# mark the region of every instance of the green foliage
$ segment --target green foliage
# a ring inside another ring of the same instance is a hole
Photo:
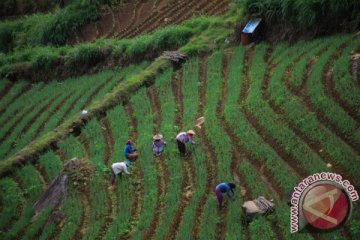
[[[101,55],[98,47],[94,45],[89,44],[85,44],[78,47],[79,48],[74,48],[69,54],[67,61],[65,64],[66,66],[74,68],[81,66],[88,67],[93,65],[99,61],[100,55]]]
[[[298,26],[305,28],[309,27],[315,24],[324,23],[328,21],[341,20],[351,20],[355,21],[354,27],[357,27],[359,23],[359,19],[358,14],[360,10],[360,3],[356,0],[349,0],[345,1],[331,0],[327,1],[319,0],[307,1],[309,0],[245,0],[245,6],[249,13],[259,13],[263,15],[268,19],[281,18],[285,20],[290,20]]]

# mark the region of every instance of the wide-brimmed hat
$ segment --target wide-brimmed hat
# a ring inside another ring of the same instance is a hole
[[[186,133],[190,135],[196,135],[194,131],[192,130],[188,130]]]
[[[157,134],[153,136],[153,140],[161,140],[163,137],[163,135],[161,134]]]

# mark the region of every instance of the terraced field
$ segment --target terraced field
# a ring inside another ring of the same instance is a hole
[[[189,59],[180,69],[168,69],[157,77],[154,84],[137,91],[125,105],[118,105],[99,118],[90,120],[81,130],[58,143],[31,163],[19,168],[12,174],[0,179],[0,239],[292,239],[358,239],[356,227],[360,220],[360,209],[357,203],[351,220],[343,229],[324,234],[310,233],[290,234],[290,212],[285,200],[287,193],[305,177],[315,172],[328,171],[326,164],[331,162],[333,171],[343,175],[356,186],[360,186],[359,83],[359,61],[350,57],[360,50],[360,39],[359,35],[345,35],[298,43],[291,47],[281,44],[275,47],[263,43],[247,49],[240,47],[221,50],[207,56]],[[70,115],[79,113],[90,102],[99,98],[121,80],[145,67],[145,64],[112,72],[106,72],[83,79],[73,79],[58,83],[29,85],[25,83],[1,83],[1,143],[2,158],[17,151],[27,143],[53,128]],[[30,221],[33,213],[31,207],[45,188],[63,168],[64,161],[73,157],[81,158],[86,168],[78,181],[70,181],[68,197],[59,209],[47,209],[34,221]],[[130,167],[131,174],[117,180],[115,190],[109,189],[109,166],[114,162],[123,160],[123,146],[128,137],[133,139],[140,153],[139,159]],[[240,207],[245,200],[252,199],[260,195],[274,199],[276,210],[272,215],[256,217],[250,224],[244,224],[245,216]],[[203,115],[206,119],[203,129],[197,129],[196,145],[187,159],[179,158],[174,137],[178,131],[193,128],[194,120]],[[218,212],[213,188],[220,181],[235,181],[238,186],[234,202],[225,202],[226,208]],[[151,155],[151,136],[161,131],[168,143],[164,156],[158,159]],[[54,212],[63,216],[57,222],[54,217]]]
[[[74,35],[68,42],[70,44],[92,41],[102,37],[107,38],[132,38],[139,35],[152,32],[156,29],[169,25],[182,23],[181,22],[194,16],[205,15],[218,15],[222,14],[228,10],[230,2],[226,0],[207,1],[203,0],[198,1],[194,0],[145,0],[147,1],[138,0],[134,1],[129,1],[120,5],[116,8],[111,8],[108,6],[103,7],[100,20],[96,22],[87,25],[79,32]]]

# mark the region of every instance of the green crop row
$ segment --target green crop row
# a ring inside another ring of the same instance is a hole
[[[221,182],[233,182],[233,178],[231,168],[232,152],[231,141],[221,127],[219,119],[217,117],[217,105],[221,97],[221,82],[222,78],[221,74],[222,66],[222,61],[224,57],[221,50],[214,53],[208,58],[206,86],[201,87],[206,88],[205,117],[206,120],[204,126],[206,134],[212,145],[207,147],[215,149],[216,159],[212,159],[212,161],[216,162],[217,169],[213,169],[217,172],[217,178],[214,182],[215,184],[211,189],[210,194],[215,197],[213,188],[214,189],[216,185]],[[201,239],[206,239],[211,236],[215,232],[208,229],[212,227],[215,231],[219,226],[215,225],[221,221],[224,221],[223,227],[229,228],[235,223],[227,220],[242,216],[242,211],[240,207],[243,200],[237,195],[235,202],[229,202],[226,207],[231,209],[228,213],[228,218],[220,219],[216,212],[217,207],[217,203],[214,198],[210,198],[208,203],[205,206],[202,223],[203,227],[201,228],[207,232],[200,232]],[[229,238],[242,236],[243,228],[239,225],[237,230],[234,232],[227,231],[227,237]],[[236,208],[231,206],[233,205],[239,206]],[[215,215],[218,217],[211,217],[211,215]],[[240,194],[237,190],[235,194]],[[209,223],[207,219],[211,219]],[[209,227],[205,227],[205,225],[209,225]],[[212,234],[209,236],[206,234]]]
[[[22,193],[20,192],[17,194],[23,194],[26,201],[20,216],[17,220],[8,230],[4,235],[2,239],[13,239],[19,234],[23,231],[30,221],[31,217],[33,216],[34,212],[32,208],[33,205],[38,199],[43,190],[43,185],[40,180],[39,175],[33,165],[27,165],[20,169],[16,173],[16,177],[20,179],[22,188]]]
[[[196,210],[199,206],[199,202],[205,193],[205,187],[207,183],[207,178],[208,172],[205,164],[207,156],[201,147],[201,140],[195,137],[195,141],[199,144],[196,146],[187,146],[192,152],[192,158],[188,160],[190,168],[193,168],[194,176],[191,189],[192,193],[191,198],[183,213],[183,217],[178,230],[177,239],[189,239],[194,237],[192,234],[195,226],[197,223],[195,217]],[[182,82],[181,91],[183,96],[182,101],[183,107],[182,122],[181,126],[174,126],[178,128],[178,132],[194,128],[194,123],[198,112],[200,101],[199,90],[201,87],[199,80],[200,62],[198,58],[191,58],[182,66]],[[184,161],[182,158],[180,161]]]
[[[36,121],[31,126],[27,132],[21,132],[22,136],[19,140],[16,139],[19,134],[21,126],[26,123],[22,120],[14,130],[9,139],[6,139],[6,143],[12,145],[15,140],[17,145],[10,150],[9,148],[3,147],[3,152],[7,155],[14,153],[35,138],[35,137],[40,136],[59,125],[67,116],[75,114],[88,104],[90,99],[95,101],[106,94],[108,92],[125,77],[130,77],[139,72],[139,71],[148,64],[144,63],[137,66],[130,66],[119,71],[107,71],[91,76],[89,80],[84,84],[78,86],[79,81],[82,80],[89,79],[86,77],[68,80],[63,83],[52,82],[42,89],[42,94],[38,94],[40,98],[43,95],[45,100],[47,95],[53,95],[60,94],[59,98],[55,99],[53,103],[40,115],[31,114],[25,119],[29,119],[32,117],[36,117]],[[7,127],[6,125],[1,132],[5,134]],[[17,119],[13,119],[8,125]],[[35,108],[40,109],[40,105]],[[107,84],[104,83],[108,80]],[[102,84],[106,84],[103,87]]]
[[[20,194],[20,190],[15,182],[10,178],[3,178],[0,182],[1,196],[1,200],[2,206],[0,216],[0,236],[3,236],[7,230],[3,228],[13,219],[16,218],[18,213],[17,211],[20,207],[22,203],[22,199]]]
[[[315,114],[307,112],[302,102],[288,90],[283,82],[283,76],[280,70],[271,76],[269,84],[269,97],[274,104],[283,110],[285,114],[282,119],[285,119],[310,138],[321,143],[324,151],[328,153],[334,162],[338,164],[352,176],[356,179],[356,164],[353,165],[348,163],[357,160],[356,154],[352,151],[348,145],[347,145],[319,122],[315,115]],[[314,65],[314,70],[319,65]],[[295,64],[294,68],[296,68]]]
[[[106,190],[108,185],[108,175],[104,173],[108,173],[107,168],[104,163],[105,153],[105,144],[111,144],[105,142],[105,138],[103,136],[103,130],[95,118],[87,124],[82,133],[89,143],[89,149],[86,148],[82,142],[82,144],[85,151],[85,161],[90,162],[94,169],[94,173],[89,180],[89,190],[90,202],[91,210],[88,222],[88,226],[86,226],[86,230],[84,233],[84,238],[89,239],[95,239],[98,235],[101,228],[105,223],[105,218],[107,217],[109,210],[112,206],[109,206],[108,203],[109,194]]]
[[[121,235],[127,231],[129,226],[129,222],[131,211],[131,206],[134,201],[133,196],[134,191],[136,191],[135,180],[133,180],[132,176],[123,176],[122,180],[117,179],[116,185],[117,189],[115,193],[119,201],[117,206],[112,206],[117,208],[117,216],[107,230],[106,234],[104,235],[104,239],[113,239]],[[110,165],[115,162],[119,162],[124,160],[123,150],[126,141],[129,137],[130,130],[129,128],[128,119],[124,110],[123,106],[118,106],[112,110],[107,113],[107,119],[109,120],[111,127],[111,131],[113,135],[115,142],[113,148],[114,150],[111,159]],[[131,166],[128,172],[133,173],[133,168],[135,167]]]
[[[153,131],[153,120],[154,116],[151,107],[150,102],[146,94],[146,89],[144,88],[138,91],[136,95],[131,98],[131,102],[134,108],[134,114],[137,120],[138,126],[137,130],[138,135],[137,144],[137,148],[140,154],[139,158],[140,166],[143,172],[144,182],[144,196],[142,196],[143,205],[141,214],[138,220],[137,230],[131,239],[139,239],[144,234],[144,230],[149,227],[155,213],[156,199],[157,193],[160,189],[157,189],[156,179],[158,174],[157,171],[154,158],[152,155],[151,147]]]
[[[163,162],[169,174],[169,180],[167,184],[167,188],[165,190],[165,194],[162,200],[166,203],[164,207],[163,212],[159,220],[158,226],[154,235],[154,239],[164,239],[169,229],[169,223],[171,223],[175,212],[179,205],[181,196],[181,182],[182,178],[181,163],[182,159],[180,159],[173,139],[176,134],[178,129],[174,124],[176,106],[173,95],[171,82],[173,73],[172,69],[169,69],[155,79],[155,83],[156,91],[159,97],[161,104],[161,111],[162,121],[160,127],[160,133],[164,135],[165,141],[167,141],[167,146],[164,153]]]
[[[291,130],[284,121],[282,121],[280,116],[273,112],[273,111],[268,104],[263,98],[261,94],[262,90],[262,86],[265,76],[265,71],[268,65],[263,61],[263,56],[267,47],[266,44],[257,48],[249,74],[250,89],[249,94],[246,100],[247,104],[247,107],[257,120],[277,142],[282,150],[291,157],[309,174],[326,170],[325,164],[318,155]],[[291,54],[287,54],[287,56],[283,58],[283,61],[279,63],[273,71],[283,73],[284,69],[291,58]],[[289,159],[284,159],[282,160],[286,161]],[[257,50],[260,51],[258,55]]]
[[[329,121],[336,126],[343,132],[356,142],[360,144],[360,131],[358,127],[357,121],[350,117],[347,112],[343,109],[333,100],[326,94],[325,87],[321,82],[320,79],[326,77],[324,71],[326,65],[334,52],[341,44],[346,42],[352,36],[345,36],[343,37],[338,37],[335,41],[331,41],[331,38],[326,40],[326,42],[331,43],[331,47],[319,57],[316,62],[312,73],[309,78],[308,83],[308,89],[307,93],[311,101],[314,105],[316,109],[324,114]],[[356,97],[356,95],[349,95],[349,97]],[[345,65],[346,71],[349,65]],[[345,94],[351,94],[349,91]]]
[[[18,121],[19,117],[30,111],[40,99],[38,95],[34,94],[39,91],[40,91],[44,88],[44,84],[40,84],[35,86],[29,91],[24,94],[20,95],[14,102],[10,103],[1,117],[1,124],[3,127],[1,132],[1,136],[2,138],[5,134],[6,130],[8,130],[13,123],[13,122]],[[31,102],[29,105],[29,99],[33,100],[32,101],[32,105]]]
[[[67,198],[61,207],[61,211],[64,213],[66,221],[62,227],[60,232],[56,235],[56,239],[69,239],[74,236],[75,233],[81,220],[81,216],[84,210],[84,205],[82,202],[78,192],[74,188],[72,183],[69,187],[69,194]],[[58,145],[61,150],[69,160],[75,157],[82,159],[85,155],[85,154],[80,143],[73,135],[63,140]],[[44,230],[40,236],[40,238],[45,239],[55,231],[56,226],[50,223]]]
[[[11,102],[15,96],[19,95],[24,91],[25,87],[29,86],[29,83],[28,83],[24,81],[21,81],[17,84],[13,84],[11,88],[7,91],[6,95],[1,98],[0,105],[0,110],[1,112],[5,112],[6,111],[8,107],[12,102]],[[8,81],[4,80],[0,82],[5,86],[7,84],[12,84]]]

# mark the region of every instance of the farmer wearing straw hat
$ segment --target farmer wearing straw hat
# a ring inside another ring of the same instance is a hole
[[[178,148],[181,156],[185,156],[186,152],[186,148],[185,143],[192,142],[190,143],[195,144],[195,141],[193,141],[193,137],[195,134],[196,133],[192,130],[188,130],[187,132],[180,132],[176,137]]]
[[[157,134],[153,136],[153,141],[152,146],[153,154],[157,157],[159,157],[164,150],[164,145],[165,147],[166,143],[163,139],[163,136],[161,134]]]

